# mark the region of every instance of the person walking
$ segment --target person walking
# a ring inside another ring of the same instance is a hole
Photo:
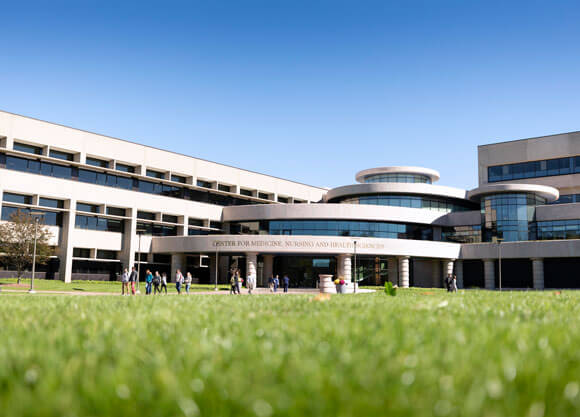
[[[121,280],[122,284],[122,296],[129,296],[129,273],[127,268],[125,268],[122,274]]]
[[[277,290],[280,284],[279,277],[279,275],[276,275],[274,279],[274,292],[277,292]]]
[[[268,279],[268,286],[270,290],[270,292],[273,292],[274,290],[274,279],[273,275],[269,275],[271,276]]]
[[[131,289],[132,295],[135,295],[135,281],[136,283],[138,279],[138,275],[135,267],[133,265],[131,272],[129,276],[129,281],[131,285]]]
[[[454,275],[452,276],[451,285],[451,292],[457,292],[457,284],[456,275]]]
[[[238,295],[241,294],[241,288],[243,281],[243,280],[241,277],[240,270],[238,269],[236,269],[236,287]]]
[[[161,293],[160,287],[161,283],[161,277],[158,271],[156,271],[152,281],[154,289],[154,295],[158,293]]]
[[[288,293],[288,291],[290,280],[286,273],[283,278],[284,293]]]
[[[182,274],[180,269],[177,269],[175,277],[175,281],[176,289],[179,296],[181,293],[182,283],[183,285],[184,279],[183,274]]]
[[[147,269],[146,272],[146,295],[150,295],[152,290],[153,275],[151,274],[150,270]]]
[[[161,292],[161,291],[165,290],[165,294],[167,295],[167,275],[164,271],[161,275],[161,285],[160,294]]]
[[[190,289],[192,281],[192,276],[190,272],[187,272],[185,280],[185,288],[186,294],[189,294]]]
[[[256,283],[256,279],[254,275],[249,275],[246,280],[246,286],[248,290],[248,294],[252,295],[252,291],[255,287]]]

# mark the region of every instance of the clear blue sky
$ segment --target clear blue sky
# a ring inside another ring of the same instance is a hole
[[[442,175],[440,184],[468,188],[477,186],[477,144],[580,130],[580,7],[578,2],[540,1],[338,1],[253,1],[157,2],[57,1],[5,1],[1,8],[2,32],[0,39],[0,109],[76,127],[306,183],[331,187],[353,183],[356,170],[387,165],[418,165],[438,169]]]

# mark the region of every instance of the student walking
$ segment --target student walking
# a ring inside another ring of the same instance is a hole
[[[175,281],[176,289],[179,295],[181,294],[181,290],[184,279],[183,274],[182,274],[180,269],[177,269],[175,277]]]
[[[249,275],[246,280],[246,286],[248,290],[248,294],[252,294],[252,291],[255,287],[256,283],[256,279],[254,275]]]
[[[158,293],[161,293],[160,287],[161,283],[161,277],[158,271],[156,271],[154,277],[153,276],[154,295]]]
[[[122,274],[121,280],[122,284],[122,296],[129,296],[129,273],[127,268],[125,268]]]
[[[230,286],[230,294],[236,294],[238,291],[238,276],[236,272],[237,271],[232,271],[230,281],[231,288]]]
[[[237,268],[235,273],[236,275],[236,285],[237,293],[240,294],[241,294],[241,288],[243,281],[243,280],[240,275],[240,270],[238,269]]]
[[[451,292],[457,292],[457,284],[456,275],[453,275],[452,279],[451,280]]]
[[[165,290],[165,294],[167,295],[167,275],[164,271],[161,276],[161,287],[160,294],[161,292],[161,291]]]
[[[288,293],[288,290],[290,281],[289,277],[285,274],[283,278],[284,293]]]
[[[273,275],[270,275],[269,279],[268,277],[268,286],[270,290],[270,292],[274,292],[274,280]]]
[[[192,281],[192,276],[190,272],[187,272],[185,280],[185,288],[186,294],[189,294],[190,289]]]
[[[150,295],[152,291],[152,288],[153,276],[150,271],[150,270],[147,269],[146,272],[146,295]]]
[[[135,295],[135,281],[136,283],[138,279],[138,275],[135,267],[132,267],[131,273],[130,273],[129,277],[129,281],[131,285],[131,289],[132,295]]]
[[[280,284],[279,277],[277,274],[274,279],[274,292],[277,292],[277,290]]]

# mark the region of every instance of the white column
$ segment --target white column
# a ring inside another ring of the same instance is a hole
[[[137,208],[128,208],[126,211],[126,216],[130,218],[124,220],[124,225],[122,247],[120,255],[120,260],[123,268],[127,268],[130,272],[132,267],[136,265],[135,256],[137,249],[138,237],[136,241],[136,223],[137,221],[136,216]]]
[[[463,280],[463,261],[459,260],[458,259],[455,263],[455,270],[457,281],[457,285],[458,289],[462,289],[464,287]]]
[[[262,280],[257,284],[261,286],[266,286],[267,284],[268,279],[273,273],[274,260],[274,256],[272,255],[263,255],[263,260],[264,264],[263,269],[263,273],[261,278]]]
[[[76,199],[65,200],[65,207],[69,211],[63,213],[63,225],[62,225],[59,245],[57,251],[60,262],[59,269],[59,279],[66,283],[70,283],[72,279],[73,247],[72,235],[74,231],[76,215]]]
[[[175,275],[178,268],[185,278],[187,272],[185,269],[187,266],[186,259],[186,255],[182,253],[176,254],[171,254],[171,275],[172,276],[168,277],[171,282],[175,283]]]
[[[338,271],[337,278],[341,278],[345,280],[350,285],[352,278],[352,255],[338,255],[338,263],[337,267]]]
[[[533,280],[533,285],[534,289],[539,290],[544,290],[544,266],[542,258],[532,258]]]
[[[388,279],[392,284],[397,285],[398,285],[398,263],[396,258],[388,258]]]
[[[449,275],[453,275],[454,267],[454,263],[455,259],[444,259],[443,262],[443,280]],[[443,286],[442,284],[441,287]]]
[[[484,275],[485,289],[491,290],[495,289],[495,259],[483,259],[484,267]]]
[[[399,264],[400,287],[407,288],[409,287],[409,256],[403,256],[398,258]]]
[[[257,275],[257,253],[251,252],[253,253],[246,253],[246,275],[245,280],[248,276],[252,276],[256,277]]]

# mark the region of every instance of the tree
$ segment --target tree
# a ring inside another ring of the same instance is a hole
[[[36,218],[27,211],[18,210],[10,216],[10,221],[0,223],[0,249],[6,264],[13,268],[17,271],[17,282],[20,283],[24,271],[32,265]],[[45,264],[52,253],[52,248],[48,245],[52,234],[42,222],[40,218],[37,230],[36,253],[36,264]]]

